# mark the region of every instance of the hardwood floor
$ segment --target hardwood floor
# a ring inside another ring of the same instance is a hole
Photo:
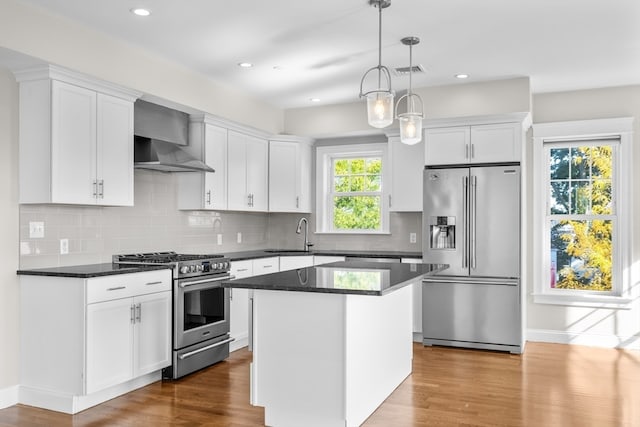
[[[368,427],[455,426],[640,426],[640,352],[542,343],[529,343],[523,356],[506,353],[422,346],[414,343],[414,371],[362,426]],[[177,381],[156,383],[89,409],[73,416],[19,405],[0,410],[0,426],[47,426],[51,427],[84,426],[220,426],[239,427],[264,425],[263,409],[249,405],[249,364],[252,354],[242,349],[231,354],[226,361]]]

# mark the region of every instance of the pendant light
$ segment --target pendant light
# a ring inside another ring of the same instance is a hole
[[[369,0],[369,4],[378,8],[379,12],[378,65],[369,69],[362,77],[360,87],[360,97],[366,97],[367,104],[368,122],[370,126],[377,128],[383,128],[388,126],[393,122],[394,118],[393,110],[394,106],[394,94],[391,88],[391,77],[388,68],[382,65],[381,56],[381,50],[382,38],[381,34],[382,26],[382,9],[390,6],[391,0]],[[368,75],[377,70],[377,88],[367,92],[363,92],[363,88],[364,82]],[[386,84],[382,85],[384,79]]]
[[[400,141],[408,145],[413,145],[421,141],[422,137],[422,121],[424,117],[423,110],[423,104],[420,97],[412,92],[412,71],[413,67],[412,58],[412,47],[420,42],[419,38],[415,37],[405,37],[400,41],[405,45],[409,45],[410,55],[409,78],[409,87],[407,93],[398,99],[396,107],[396,112],[402,100],[406,100],[406,112],[397,115],[396,117],[399,121],[400,129]]]

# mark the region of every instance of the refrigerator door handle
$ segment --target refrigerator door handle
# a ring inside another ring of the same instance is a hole
[[[476,237],[477,215],[477,178],[474,174],[471,178],[470,217],[470,247],[471,269],[476,269]]]
[[[469,180],[468,176],[463,176],[463,206],[462,210],[463,216],[462,221],[463,227],[462,229],[465,234],[461,239],[463,244],[462,251],[463,254],[462,259],[462,268],[466,269],[469,265],[468,252],[468,247],[467,243],[468,239],[467,232],[467,214],[468,192]]]

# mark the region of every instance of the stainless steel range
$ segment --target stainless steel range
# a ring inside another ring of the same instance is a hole
[[[200,255],[178,254],[174,252],[159,252],[138,254],[114,255],[113,262],[117,264],[156,265],[166,265],[173,270],[173,365],[163,370],[163,377],[175,379],[225,359],[229,354],[229,345],[234,339],[229,336],[229,320],[230,290],[221,287],[220,283],[233,277],[229,274],[230,264],[229,259],[219,255]]]

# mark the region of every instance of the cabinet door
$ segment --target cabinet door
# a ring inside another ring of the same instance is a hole
[[[305,143],[299,145],[298,149],[299,151],[299,165],[298,170],[300,187],[298,191],[298,212],[312,212],[311,191],[312,180],[311,178],[312,168],[311,164],[312,158],[312,148],[310,144]]]
[[[82,204],[95,204],[94,190],[97,190],[95,181],[96,169],[96,92],[57,81],[52,81],[52,131],[51,164],[52,181],[51,186],[52,202],[57,203]],[[38,153],[22,153],[26,155],[38,155]]]
[[[133,103],[113,96],[97,94],[97,143],[96,147],[97,179],[98,194],[97,203],[103,205],[132,206],[134,201],[133,188]]]
[[[228,189],[228,209],[233,210],[249,210],[249,200],[247,188],[247,153],[246,136],[240,133],[233,131],[228,131],[227,165]]]
[[[264,211],[268,211],[268,141],[263,139],[247,136],[246,139],[247,146],[246,150],[247,192],[251,195],[251,200],[249,210]]]
[[[159,370],[171,364],[171,339],[172,291],[166,291],[135,297],[133,300],[135,311],[134,344],[134,376],[138,376]]]
[[[299,178],[300,163],[299,162],[298,143],[294,142],[274,141],[269,141],[269,212],[294,212],[298,211],[300,202],[299,189],[300,185]]]
[[[434,128],[425,130],[425,165],[443,165],[465,163],[469,163],[470,139],[470,126],[462,126],[460,127]]]
[[[215,170],[215,173],[205,173],[205,182],[204,205],[205,209],[227,209],[227,130],[207,124],[205,127],[205,140],[204,153],[205,163]]]
[[[471,159],[473,163],[510,162],[519,162],[521,159],[520,139],[521,125],[517,123],[504,123],[502,124],[479,125],[471,127]]]
[[[301,268],[310,267],[314,265],[314,258],[311,254],[306,256],[281,256],[279,260],[279,271],[284,271],[297,269]]]
[[[414,145],[407,145],[400,142],[398,137],[389,138],[391,167],[392,187],[389,206],[391,211],[400,212],[421,212],[423,208],[422,203],[422,191],[424,160],[424,141]]]
[[[230,336],[239,341],[247,337],[249,328],[248,323],[249,315],[248,311],[249,303],[248,289],[235,288],[231,290],[230,319]]]
[[[133,375],[132,351],[133,341],[133,315],[131,298],[120,299],[87,305],[87,323],[86,338],[87,342],[86,365],[86,395],[114,385],[122,383],[131,379]]]

